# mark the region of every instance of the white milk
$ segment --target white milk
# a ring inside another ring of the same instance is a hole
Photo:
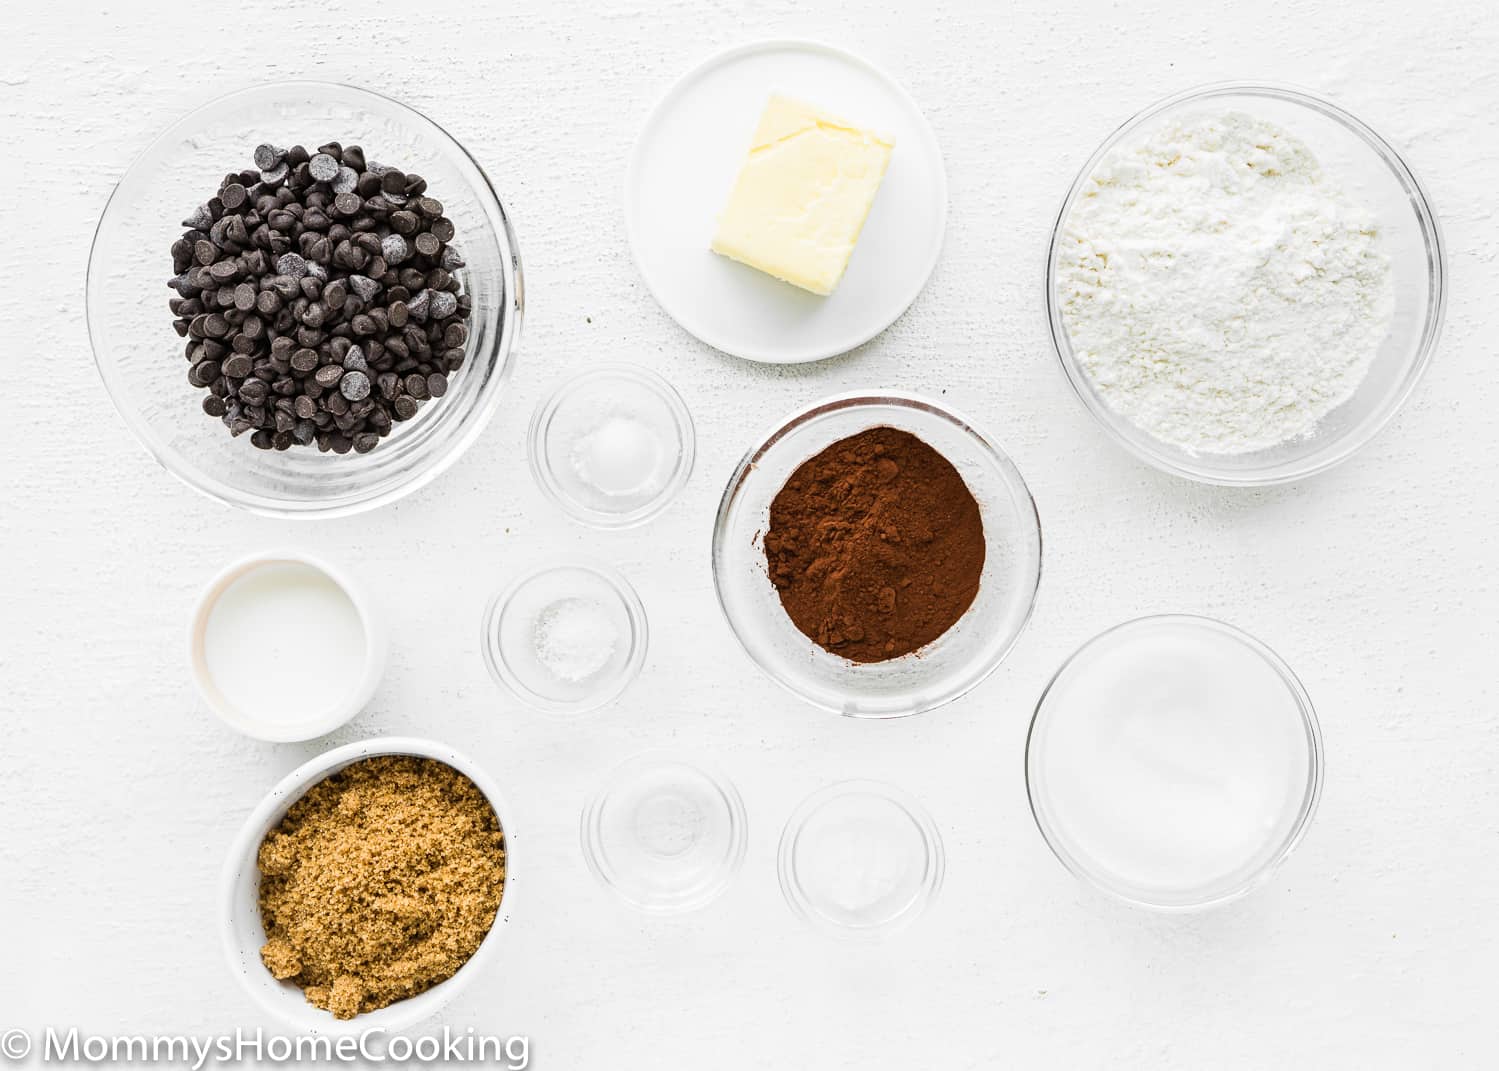
[[[1308,784],[1311,748],[1295,696],[1284,679],[1260,654],[1233,636],[1189,620],[1169,619],[1132,624],[1096,640],[1065,669],[1048,695],[1032,746],[1032,788],[1062,849],[1116,890],[1161,900],[1209,898],[1242,881],[1273,857],[1296,823]]]
[[[347,699],[361,681],[368,642],[358,609],[344,590],[320,570],[298,562],[276,562],[258,566],[231,583],[212,605],[205,627],[203,650],[209,677],[229,704],[260,723],[296,724],[324,712]]]

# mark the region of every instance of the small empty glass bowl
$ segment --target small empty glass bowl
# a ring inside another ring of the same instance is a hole
[[[543,491],[579,522],[602,528],[624,528],[644,523],[664,509],[690,478],[695,454],[695,431],[684,401],[663,377],[645,368],[624,363],[600,365],[563,383],[535,410],[530,429],[530,461],[533,474]]]
[[[176,122],[154,141],[126,172],[106,206],[94,239],[87,276],[87,319],[96,363],[109,393],[126,424],[160,463],[190,486],[220,501],[271,516],[303,518],[347,515],[387,503],[427,483],[454,462],[478,436],[497,405],[521,322],[522,282],[518,249],[508,217],[482,169],[448,133],[417,111],[378,94],[347,86],[304,81],[267,84],[218,98]],[[455,274],[473,302],[465,360],[444,397],[427,403],[368,454],[323,454],[313,446],[262,452],[200,409],[205,392],[187,383],[188,364],[168,310],[171,244],[184,233],[181,222],[212,195],[226,172],[249,167],[257,143],[320,145],[332,140],[363,146],[372,157],[423,175],[458,231],[454,244],[467,264]]]
[[[587,561],[566,561],[530,569],[493,597],[486,610],[480,637],[483,656],[494,679],[532,708],[555,714],[578,714],[599,708],[618,697],[641,671],[649,641],[644,607],[628,580],[606,565]]]
[[[1062,665],[1039,701],[1026,744],[1026,783],[1032,810],[1044,839],[1063,864],[1083,881],[1130,904],[1164,910],[1200,909],[1234,900],[1265,882],[1301,840],[1316,809],[1322,783],[1323,753],[1320,731],[1309,697],[1289,667],[1268,647],[1229,624],[1191,615],[1163,615],[1126,622],[1091,639]]]
[[[728,887],[743,862],[747,841],[747,823],[743,803],[732,783],[715,771],[673,755],[651,752],[632,758],[616,769],[581,814],[582,853],[590,870],[609,889],[639,910],[656,913],[672,913],[701,908],[715,899]]]
[[[783,831],[778,850],[778,872],[783,892],[794,913],[815,925],[841,936],[869,936],[893,932],[912,922],[927,908],[939,891],[945,871],[945,849],[934,822],[919,802],[895,787],[875,781],[857,780],[831,785],[813,794],[798,807]]]
[[[1161,101],[1136,115],[1110,136],[1082,167],[1063,204],[1053,232],[1047,268],[1046,291],[1053,343],[1072,389],[1110,437],[1135,456],[1165,472],[1195,480],[1226,485],[1268,485],[1302,479],[1344,461],[1388,424],[1411,394],[1434,354],[1446,304],[1445,255],[1437,220],[1417,179],[1395,150],[1375,132],[1338,106],[1307,92],[1283,86],[1247,83],[1226,83],[1198,88]],[[1244,454],[1200,454],[1157,439],[1112,409],[1099,394],[1072,347],[1057,292],[1062,239],[1073,206],[1102,159],[1168,116],[1188,115],[1209,109],[1240,111],[1277,124],[1305,143],[1319,160],[1324,172],[1359,202],[1366,204],[1378,219],[1393,274],[1394,312],[1391,328],[1354,396],[1328,414],[1309,436]]]
[[[891,392],[873,395],[856,393],[828,398],[792,415],[745,455],[730,479],[720,504],[713,537],[713,567],[718,600],[739,643],[758,666],[783,686],[817,707],[855,717],[886,718],[924,712],[960,697],[990,675],[1012,647],[1030,617],[1041,574],[1041,531],[1034,504],[1019,471],[1003,452],[959,414],[920,396]],[[884,662],[855,663],[822,649],[792,624],[769,577],[763,541],[771,502],[798,466],[834,442],[878,425],[899,428],[924,441],[952,462],[979,504],[987,546],[978,595],[961,619],[937,640],[910,654]]]

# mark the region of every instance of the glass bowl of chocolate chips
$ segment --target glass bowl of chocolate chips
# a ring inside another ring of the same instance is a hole
[[[124,175],[103,212],[91,251],[87,283],[87,319],[97,366],[115,405],[131,430],[166,469],[208,496],[259,513],[287,518],[349,515],[388,502],[422,486],[454,462],[476,438],[498,404],[522,318],[523,290],[518,248],[509,218],[484,172],[456,140],[430,119],[403,104],[361,88],[313,82],[285,82],[256,87],[219,98],[176,122],[154,141]]]
[[[966,418],[932,399],[891,391],[834,396],[792,414],[744,455],[721,499],[713,539],[713,569],[717,595],[733,633],[750,658],[775,681],[815,706],[852,717],[891,718],[927,711],[957,699],[988,677],[1010,651],[1030,617],[1040,579],[1041,535],[1036,509],[1022,476],[1004,452]]]

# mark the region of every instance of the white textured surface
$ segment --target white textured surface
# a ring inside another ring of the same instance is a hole
[[[218,950],[215,881],[233,831],[277,777],[334,741],[272,747],[233,735],[201,709],[184,666],[185,624],[195,589],[232,556],[287,541],[344,562],[384,590],[392,616],[392,663],[373,705],[334,740],[391,732],[431,735],[471,753],[506,787],[525,848],[523,913],[497,966],[445,1014],[454,1026],[531,1034],[538,1068],[1457,1067],[1492,1063],[1499,878],[1499,734],[1493,673],[1499,601],[1494,552],[1499,261],[1493,177],[1499,167],[1499,25],[1479,4],[1166,3],[1006,6],[878,2],[811,13],[786,0],[746,8],[674,0],[642,10],[520,1],[394,9],[270,2],[244,14],[217,7],[14,5],[5,13],[0,105],[11,190],[1,209],[7,254],[0,272],[1,690],[7,734],[0,756],[0,1028],[71,1024],[98,1031],[217,1031],[258,1022]],[[512,392],[477,447],[435,485],[375,515],[305,527],[243,516],[187,492],[127,440],[90,363],[81,292],[91,229],[112,183],[154,133],[204,95],[282,74],[369,82],[372,71],[456,134],[487,167],[515,216],[528,272],[527,326]],[[1299,82],[1339,100],[1407,152],[1446,225],[1453,289],[1442,352],[1408,410],[1357,459],[1314,482],[1259,494],[1200,488],[1155,474],[1111,447],[1069,394],[1046,339],[1040,284],[1051,217],[1079,162],[1130,111],[1179,88],[1228,75]],[[707,544],[715,499],[743,444],[784,411],[834,390],[876,386],[925,389],[965,408],[1010,449],[1040,503],[1048,554],[1039,613],[1009,662],[978,692],[938,714],[883,725],[844,721],[807,710],[760,677],[735,649],[711,597]],[[952,212],[945,254],[922,298],[889,331],[852,356],[799,370],[767,370],[714,355],[684,335],[649,301],[629,260],[618,213],[622,163],[637,125],[669,81],[719,46],[787,33],[822,37],[864,53],[899,77],[928,113],[948,156]],[[1086,893],[1054,862],[1031,824],[1020,774],[1027,717],[1045,678],[1078,642],[1115,621],[1160,609],[1218,614],[1260,636],[1295,665],[1318,704],[1328,748],[1328,789],[1310,837],[1268,889],[1226,911],[1184,918],[1144,916]],[[522,456],[525,417],[558,378],[603,357],[639,360],[673,379],[698,418],[699,470],[677,504],[643,530],[597,534],[567,522],[533,487]],[[710,910],[677,920],[642,917],[612,900],[588,875],[577,848],[578,809],[613,763],[650,744],[710,754],[739,784],[751,816],[750,852],[740,881]],[[857,775],[894,780],[927,803],[947,840],[950,872],[933,912],[896,940],[872,946],[835,944],[802,927],[781,902],[773,866],[778,829],[801,797],[830,780]],[[612,559],[640,588],[654,637],[644,674],[619,705],[579,721],[543,721],[496,692],[475,646],[487,594],[526,564],[560,550]]]

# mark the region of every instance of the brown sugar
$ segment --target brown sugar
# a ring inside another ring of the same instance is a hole
[[[506,870],[504,835],[492,806],[471,780],[442,762],[413,756],[380,756],[359,761],[313,786],[265,837],[258,854],[260,912],[267,937],[260,956],[273,977],[294,981],[311,1002],[344,1020],[416,995],[449,978],[472,956],[494,923],[504,890]]]
[[[978,591],[986,552],[980,508],[955,466],[933,448],[907,431],[877,426],[834,443],[799,466],[773,500],[763,541],[770,578],[793,625],[821,647],[855,662],[866,663],[898,658],[937,640],[967,611]]]

